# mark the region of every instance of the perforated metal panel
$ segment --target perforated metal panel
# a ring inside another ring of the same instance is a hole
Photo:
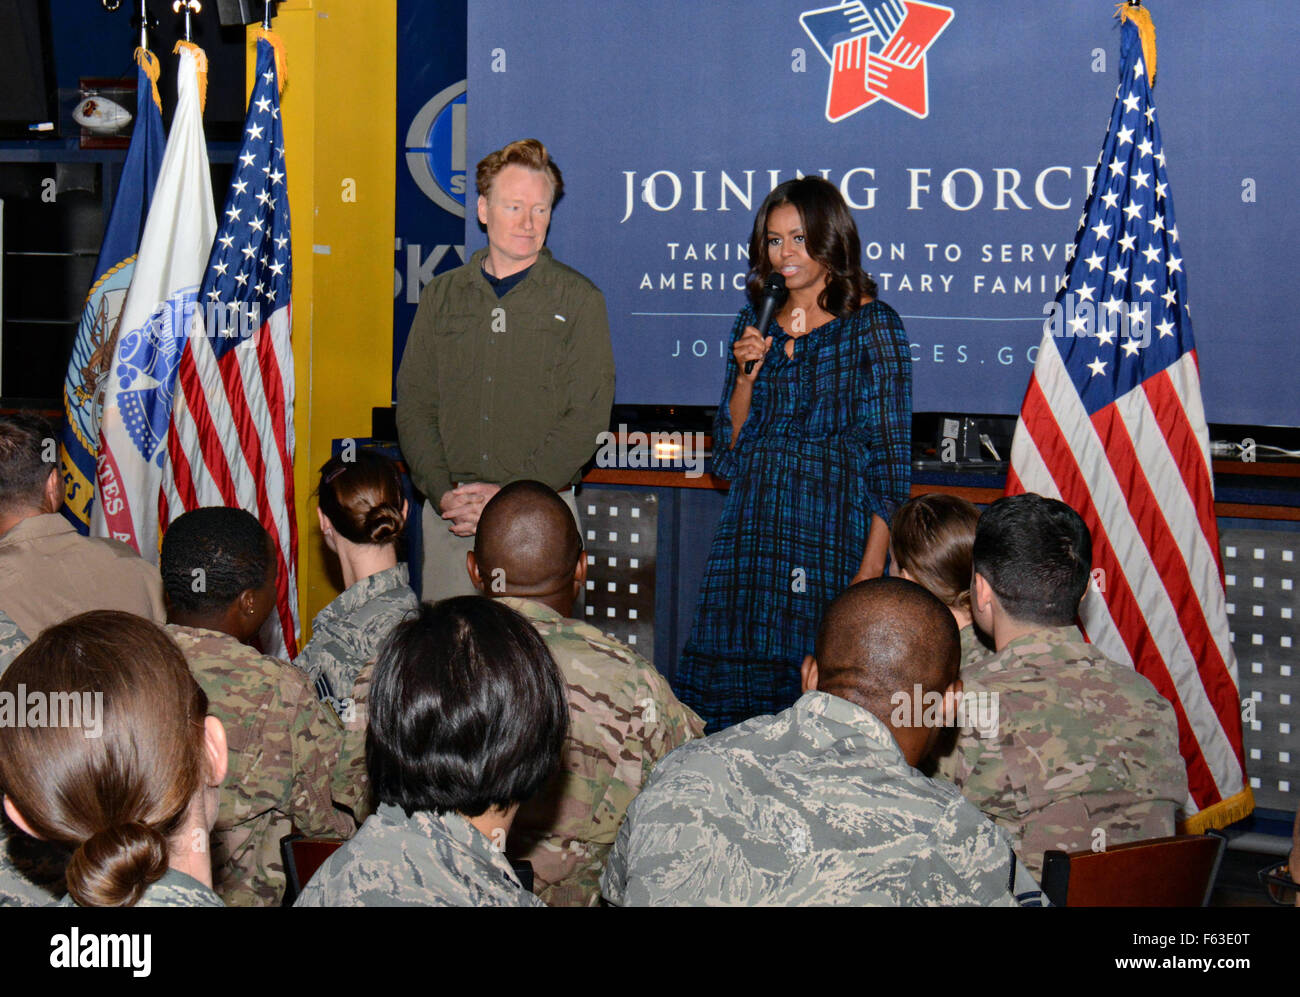
[[[1300,700],[1300,659],[1296,646],[1296,622],[1300,607],[1296,584],[1300,577],[1300,535],[1290,532],[1228,528],[1221,533],[1228,617],[1238,664],[1241,699],[1245,701],[1243,730],[1248,778],[1258,807],[1294,811],[1300,786],[1300,716],[1296,705]]]
[[[585,597],[584,617],[588,622],[631,647],[648,660],[654,661],[654,610],[658,524],[658,499],[654,493],[594,488],[586,485],[577,498],[578,512],[588,557],[588,573]]]

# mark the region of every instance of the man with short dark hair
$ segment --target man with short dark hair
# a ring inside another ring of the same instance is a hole
[[[959,636],[952,614],[936,597],[909,580],[882,578],[858,583],[839,595],[825,611],[814,650],[802,667],[803,696],[791,708],[773,716],[761,716],[682,747],[661,762],[628,813],[601,880],[604,897],[617,905],[1014,905],[1016,895],[1038,889],[1017,869],[1009,840],[950,785],[924,777],[914,766],[930,751],[942,726],[953,719],[958,693]]]
[[[111,609],[134,613],[160,624],[166,620],[158,571],[127,545],[115,539],[82,537],[59,512],[65,494],[57,463],[57,439],[48,423],[38,416],[23,414],[0,417],[0,606],[32,640],[46,628],[85,611]]]
[[[571,722],[560,771],[517,814],[510,843],[511,854],[532,862],[537,894],[551,906],[584,906],[598,904],[601,870],[627,808],[658,761],[681,744],[704,733],[702,720],[680,703],[655,667],[627,646],[571,615],[586,577],[587,561],[573,516],[557,494],[541,482],[525,480],[506,485],[485,505],[467,564],[470,580],[485,595],[497,598],[527,618],[546,643],[566,680]]]
[[[1173,834],[1176,812],[1189,798],[1174,710],[1147,679],[1130,667],[1110,660],[1082,637],[1074,622],[1091,577],[1091,538],[1082,518],[1065,503],[1030,493],[1000,499],[983,512],[977,525],[973,557],[972,611],[978,627],[992,636],[998,652],[964,669],[965,693],[997,698],[997,732],[963,730],[950,771],[964,795],[1011,834],[1022,862],[1038,877],[1046,849],[1075,851]]]
[[[369,788],[364,769],[364,728],[355,724],[344,726],[331,708],[319,701],[304,672],[248,646],[276,605],[276,561],[273,541],[255,517],[243,509],[214,507],[192,510],[173,521],[162,538],[161,562],[170,622],[166,629],[180,648],[228,735],[230,774],[221,787],[218,821],[212,836],[214,888],[230,906],[273,906],[279,904],[286,883],[278,841],[294,828],[307,835],[349,837],[369,811]]]
[[[379,806],[355,837],[335,852],[305,886],[294,906],[546,906],[525,888],[503,852],[519,804],[533,796],[555,771],[569,720],[562,677],[542,640],[525,620],[505,605],[473,595],[425,605],[395,629],[380,654],[371,691],[367,763]]]
[[[553,207],[564,189],[560,171],[541,142],[524,138],[484,157],[476,169],[478,219],[485,227],[489,244],[461,267],[438,275],[424,290],[397,376],[397,424],[400,442],[414,483],[426,497],[423,518],[423,600],[429,601],[472,592],[462,568],[483,506],[503,483],[534,478],[561,492],[576,517],[572,487],[597,446],[597,435],[607,429],[614,390],[614,367],[604,296],[588,278],[553,259],[545,244]]]

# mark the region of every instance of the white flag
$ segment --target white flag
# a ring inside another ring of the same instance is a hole
[[[97,471],[97,501],[93,510],[91,532],[96,535],[114,537],[134,546],[144,558],[156,564],[159,538],[159,495],[178,364],[188,334],[204,327],[195,322],[199,290],[216,227],[208,159],[202,121],[199,74],[207,72],[207,60],[202,48],[183,42],[179,43],[178,102],[125,305],[105,398]]]

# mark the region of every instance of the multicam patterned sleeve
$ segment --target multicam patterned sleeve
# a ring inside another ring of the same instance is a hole
[[[353,818],[334,804],[335,774],[358,744],[330,708],[318,701],[304,674],[288,664],[260,654],[226,635],[214,631],[169,625],[167,629],[181,649],[209,700],[209,709],[226,727],[231,767],[221,790],[218,822],[212,838],[214,886],[230,906],[273,906],[279,904],[285,881],[278,840],[295,828],[307,835],[349,837],[356,830]]]

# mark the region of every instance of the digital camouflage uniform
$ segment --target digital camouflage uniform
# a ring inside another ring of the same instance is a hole
[[[355,830],[354,818],[334,804],[349,808],[361,821],[368,810],[369,783],[364,770],[364,729],[346,729],[330,708],[319,702],[305,675],[291,665],[263,655],[230,636],[211,630],[169,625],[166,629],[178,644],[209,700],[209,712],[224,723],[229,746],[229,770],[220,792],[219,817],[212,839],[214,886],[230,906],[271,906],[279,904],[286,884],[278,842],[293,828],[309,836],[349,837]]]
[[[907,764],[889,728],[874,715],[844,699],[822,692],[807,692],[792,707],[776,715],[758,717],[676,750],[657,767],[639,797],[631,805],[601,879],[604,897],[617,905],[1015,905],[1011,890],[1014,859],[1009,839],[948,784],[929,779]],[[1017,892],[1037,887],[1022,876],[1016,882]]]
[[[294,905],[301,907],[368,906],[478,906],[545,907],[544,903],[522,886],[504,855],[488,838],[457,813],[416,812],[408,818],[400,807],[382,803],[357,834],[329,857],[303,889]]]
[[[1175,812],[1189,797],[1173,707],[1133,668],[1110,661],[1072,627],[1044,627],[1010,642],[1001,652],[967,669],[964,675],[965,693],[997,693],[998,725],[994,738],[964,729],[958,743],[953,779],[964,795],[1010,834],[1021,859],[1035,877],[1040,875],[1045,850],[1073,851],[1174,834]]]
[[[136,907],[226,907],[220,896],[209,887],[190,876],[175,869],[168,869],[161,879],[147,887]],[[70,897],[65,896],[55,906],[72,907],[78,906]]]
[[[293,662],[308,675],[320,698],[342,713],[345,708],[342,702],[352,695],[352,687],[361,668],[376,658],[383,642],[408,613],[418,607],[419,601],[408,584],[408,567],[404,562],[352,584],[314,617],[311,639]]]
[[[62,846],[30,837],[13,825],[7,815],[0,814],[0,906],[45,906],[64,892],[64,869],[70,853]],[[0,674],[29,643],[27,636],[8,615],[0,611]]]
[[[538,601],[507,597],[500,600],[526,617],[540,633],[566,680],[571,722],[560,769],[538,795],[521,807],[512,826],[509,848],[512,857],[526,859],[533,865],[536,894],[552,906],[590,906],[599,903],[601,869],[628,807],[659,760],[681,744],[703,733],[703,721],[679,702],[655,667],[623,644],[586,623],[563,616]]]

